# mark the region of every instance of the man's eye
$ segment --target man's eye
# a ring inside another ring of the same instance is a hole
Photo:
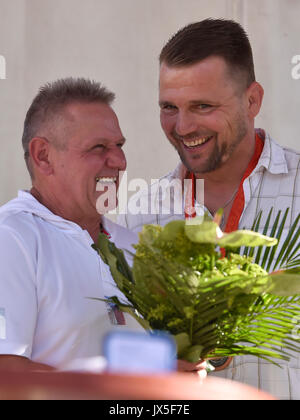
[[[160,108],[164,111],[173,111],[177,109],[176,106],[170,104],[166,104],[164,105]]]
[[[205,110],[212,108],[212,105],[206,104],[198,104],[197,107],[198,109]]]

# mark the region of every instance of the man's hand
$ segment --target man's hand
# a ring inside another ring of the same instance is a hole
[[[193,374],[197,376],[201,380],[205,379],[207,375],[207,370],[206,372],[207,365],[206,361],[200,360],[196,363],[191,363],[184,360],[178,360],[177,363],[177,370],[181,372],[184,372]]]

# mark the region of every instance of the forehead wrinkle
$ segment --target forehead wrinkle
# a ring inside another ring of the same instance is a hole
[[[104,143],[111,143],[112,141],[116,143],[122,142],[125,143],[126,141],[127,140],[123,137],[120,138],[115,140],[112,140],[105,137],[96,137],[91,140],[91,142],[95,143],[99,142]]]

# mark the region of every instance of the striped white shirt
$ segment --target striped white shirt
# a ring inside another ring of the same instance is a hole
[[[259,135],[264,137],[264,146],[257,165],[248,178],[244,180],[243,187],[245,202],[239,224],[239,228],[251,229],[254,220],[262,209],[262,215],[259,230],[263,230],[269,210],[273,207],[272,217],[267,234],[270,234],[271,229],[278,211],[281,210],[282,215],[287,208],[290,208],[281,240],[284,240],[292,224],[300,212],[300,153],[290,149],[282,147],[273,140],[263,130],[259,130]],[[269,392],[279,399],[300,399],[300,358],[297,354],[289,363],[279,359],[278,363],[282,368],[277,367],[270,363],[252,356],[244,356],[234,357],[229,367],[219,372],[212,373],[211,375],[232,379],[258,388]],[[170,199],[171,209],[178,208],[177,197],[173,194],[173,189],[168,187],[161,193],[163,186],[162,180],[167,180],[166,185],[170,185],[173,180],[182,179],[183,165],[180,163],[175,170],[159,180],[147,190],[141,191],[131,197],[128,208],[130,209],[130,201],[136,202],[140,200],[155,203],[156,208],[162,209],[166,208],[165,201]],[[118,223],[135,232],[139,232],[144,224],[157,224],[164,225],[174,219],[184,219],[184,207],[181,202],[182,212],[177,214],[173,211],[169,214],[163,214],[163,210],[156,214],[127,214],[119,216]],[[160,191],[157,187],[157,182],[161,187]]]

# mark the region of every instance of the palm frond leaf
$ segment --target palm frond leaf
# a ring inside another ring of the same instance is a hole
[[[297,267],[300,262],[300,240],[299,242],[300,234],[300,215],[298,215],[289,230],[284,240],[282,240],[282,236],[286,223],[289,212],[289,208],[287,208],[281,218],[281,211],[278,212],[269,235],[279,241],[274,247],[270,248],[263,246],[258,247],[255,249],[246,247],[242,250],[238,251],[243,253],[243,255],[254,257],[254,262],[258,264],[268,272],[288,268]],[[251,230],[258,232],[260,229],[260,224],[262,215],[261,211],[254,221]],[[268,234],[273,208],[271,208],[267,217],[265,226],[263,230],[263,234]]]

